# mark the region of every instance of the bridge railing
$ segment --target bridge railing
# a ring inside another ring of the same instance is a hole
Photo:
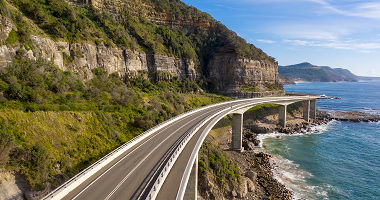
[[[152,135],[165,126],[187,116],[200,111],[217,106],[226,104],[230,104],[236,102],[245,101],[248,99],[241,99],[232,101],[222,102],[202,107],[194,110],[188,111],[182,114],[165,121],[164,122],[153,127],[149,129],[143,133],[137,136],[120,146],[103,157],[85,169],[80,172],[70,179],[58,187],[43,198],[44,200],[55,199],[61,199],[74,189],[80,185],[86,180],[95,174],[104,167],[111,163],[111,161],[115,159],[146,138]]]
[[[162,186],[175,162],[185,147],[186,145],[199,129],[204,126],[207,122],[207,120],[202,121],[204,122],[199,123],[191,129],[191,130],[181,142],[170,158],[165,165],[164,169],[163,169],[154,183],[150,191],[147,196],[147,199],[151,200],[155,199],[159,192],[159,191]],[[235,105],[217,112],[209,116],[208,118],[211,119],[220,114],[229,111],[234,108],[240,109],[242,106],[243,108],[245,104],[241,105]],[[246,99],[242,101],[245,101],[249,99]],[[259,99],[261,98],[257,98],[255,99]],[[249,104],[251,103],[246,103]]]
[[[211,124],[209,124],[203,132],[208,133],[217,122],[227,114],[232,112],[232,111],[241,109],[248,106],[252,106],[260,104],[274,102],[279,100],[270,100],[268,101],[260,101],[252,103],[252,102],[241,105],[232,106],[231,108],[227,108],[212,115],[209,119],[211,119],[219,115],[220,116],[213,120]],[[167,164],[172,167],[182,151],[186,145],[199,129],[207,123],[207,119],[205,121],[197,125],[195,129],[187,136],[183,142],[185,146],[179,147],[176,151],[176,155],[174,156],[175,160]],[[185,170],[185,174],[190,174],[192,165],[196,158],[197,153],[201,146],[206,135],[202,133],[201,138],[197,141],[196,147],[193,151],[187,165]],[[151,195],[147,198],[151,200],[155,199],[164,181],[169,172],[163,172],[162,175],[161,180],[156,183],[155,188],[152,188]],[[185,193],[187,183],[189,176],[185,177],[182,177],[180,188],[177,194],[177,199],[181,199]],[[309,98],[313,99],[317,97],[314,96],[305,96],[298,98],[293,98],[287,99],[286,97],[279,101],[289,100],[294,101],[299,101],[308,100]],[[219,114],[226,112],[222,115]],[[201,142],[198,141],[202,140]]]

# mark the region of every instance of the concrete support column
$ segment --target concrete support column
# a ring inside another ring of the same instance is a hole
[[[310,118],[312,119],[316,119],[316,99],[312,100],[310,100]]]
[[[307,100],[303,102],[303,117],[306,122],[309,122],[310,112],[310,102],[311,101]]]
[[[286,127],[286,117],[287,109],[287,105],[280,105],[279,118],[279,123],[282,127]]]
[[[197,195],[198,170],[198,156],[197,156],[193,165],[191,172],[186,189],[185,194],[183,199],[186,200],[197,200]]]
[[[242,143],[243,125],[243,114],[233,114],[232,119],[232,147],[230,147],[234,150],[242,150]]]

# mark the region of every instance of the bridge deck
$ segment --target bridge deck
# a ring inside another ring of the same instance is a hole
[[[219,105],[196,112],[179,120],[175,121],[146,138],[142,141],[135,145],[98,172],[66,195],[63,199],[126,199],[145,199],[156,179],[162,169],[162,165],[167,163],[167,161],[184,137],[196,126],[201,123],[205,123],[194,135],[184,149],[174,164],[172,169],[167,177],[158,194],[157,199],[175,199],[185,170],[191,155],[199,139],[204,136],[206,127],[212,122],[214,117],[209,117],[221,111],[224,111],[216,117],[224,116],[229,113],[234,109],[231,105],[242,110],[248,108],[247,103],[253,104],[258,103],[267,103],[275,101],[279,103],[307,100],[309,98],[314,99],[314,97],[268,97],[270,98],[249,99],[226,104]]]

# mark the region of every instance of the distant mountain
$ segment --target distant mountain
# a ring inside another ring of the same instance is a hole
[[[350,81],[355,82],[359,80],[359,77],[350,72],[349,70],[341,68],[333,68],[326,66],[318,66],[305,62],[303,63],[286,66],[279,66],[279,74],[286,77],[293,79],[297,81],[323,82],[331,82],[346,81]]]

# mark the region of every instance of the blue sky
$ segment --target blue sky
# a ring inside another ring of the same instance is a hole
[[[249,42],[262,49],[269,55],[275,57],[280,65],[288,65],[303,62],[309,62],[316,65],[347,68],[357,75],[370,76],[380,76],[380,0],[265,0],[183,0],[186,4],[194,6],[203,11],[208,13]]]

